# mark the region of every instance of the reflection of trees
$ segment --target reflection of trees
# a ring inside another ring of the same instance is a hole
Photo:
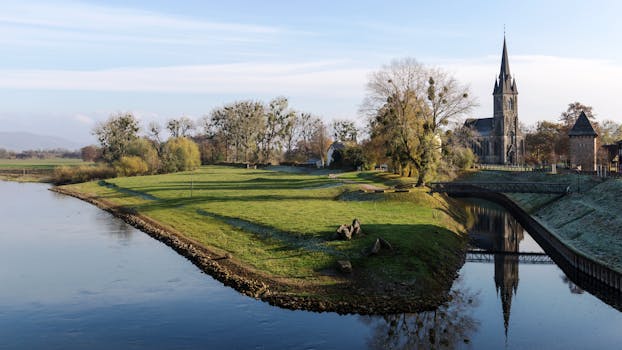
[[[477,330],[479,323],[471,317],[470,309],[477,306],[476,296],[468,290],[451,290],[450,295],[450,301],[438,307],[435,311],[407,314],[388,315],[381,318],[374,319],[375,328],[368,343],[370,349],[415,349],[440,348],[453,348],[470,341],[470,335]]]

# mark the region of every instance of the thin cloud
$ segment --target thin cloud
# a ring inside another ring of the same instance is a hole
[[[201,20],[185,17],[133,9],[71,2],[47,3],[0,2],[2,9],[0,16],[0,44],[21,46],[28,45],[71,45],[77,43],[138,43],[142,45],[152,44],[203,45],[221,42],[246,43],[253,42],[264,42],[285,32],[282,28],[271,26]]]
[[[291,64],[271,63],[250,63],[211,65],[179,66],[148,68],[127,68],[96,70],[0,70],[0,87],[10,89],[79,90],[125,92],[147,92],[245,94],[297,94],[306,93],[316,96],[350,96],[361,93],[369,70],[364,68],[353,68],[337,61],[321,61]]]

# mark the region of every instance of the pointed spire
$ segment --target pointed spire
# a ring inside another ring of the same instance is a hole
[[[598,135],[593,128],[591,124],[584,111],[582,111],[580,115],[577,119],[574,125],[567,135],[572,136],[590,136],[597,137]]]
[[[505,34],[504,37],[502,57],[500,72],[500,78],[502,81],[506,79],[505,78],[510,76],[510,72],[508,55],[507,50]]]

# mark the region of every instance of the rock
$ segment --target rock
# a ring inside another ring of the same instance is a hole
[[[350,261],[346,260],[341,260],[337,261],[337,266],[340,272],[347,273],[351,273],[352,271],[352,266]]]
[[[386,249],[392,251],[393,251],[392,245],[386,240],[382,238],[378,238],[379,242],[380,242],[381,248]]]
[[[370,249],[369,254],[371,255],[375,255],[379,253],[382,247],[380,241],[380,239],[376,239],[374,243]]]
[[[337,232],[337,237],[340,239],[350,240],[352,238],[352,234],[351,230],[349,226],[345,224],[343,224],[337,229],[336,234]]]
[[[353,221],[351,226],[352,236],[359,236],[363,234],[361,227],[360,221],[356,218]]]

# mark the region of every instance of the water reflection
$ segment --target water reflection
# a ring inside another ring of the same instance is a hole
[[[472,246],[494,255],[494,280],[497,293],[501,300],[505,332],[507,336],[511,312],[512,300],[517,292],[519,283],[519,255],[521,244],[525,237],[525,232],[522,226],[504,209],[488,203],[469,206],[468,209],[475,219],[474,224],[469,232],[470,242]]]
[[[380,319],[367,318],[367,322],[372,326],[372,333],[367,345],[371,349],[402,349],[457,348],[470,343],[472,335],[476,333],[480,324],[473,316],[473,311],[479,304],[477,295],[467,288],[459,288],[451,291],[450,296],[451,301],[442,305],[433,311],[410,314],[387,315]],[[456,282],[462,286],[461,281]]]

